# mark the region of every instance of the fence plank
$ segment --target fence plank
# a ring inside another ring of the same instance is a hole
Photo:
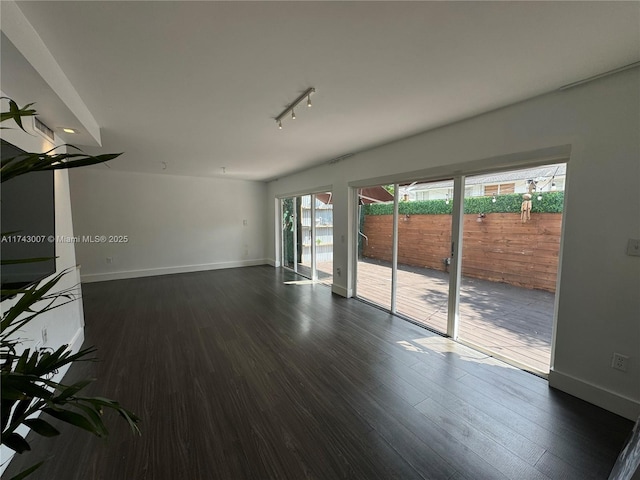
[[[503,282],[527,288],[555,291],[562,219],[562,213],[533,213],[529,222],[522,223],[519,214],[509,213],[490,213],[479,223],[476,214],[464,215],[462,270],[464,276]],[[411,215],[407,217],[400,216],[398,228],[398,257],[401,264],[430,268],[442,271],[448,269],[445,260],[450,254],[451,215]],[[363,232],[369,239],[368,244],[363,244],[363,256],[391,262],[392,244],[392,215],[365,215]]]

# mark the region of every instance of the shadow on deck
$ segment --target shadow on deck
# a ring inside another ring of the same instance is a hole
[[[460,315],[459,340],[478,346],[502,358],[513,361],[521,366],[545,374],[549,372],[555,294],[544,291],[528,289],[507,284],[466,277],[462,277],[459,311]],[[438,332],[445,333],[447,329],[447,320],[449,273],[431,269],[399,265],[397,281],[397,313]],[[358,261],[357,282],[357,296],[390,310],[391,292],[391,263],[370,259]],[[317,264],[318,282],[332,285],[332,263],[326,262]],[[309,265],[298,264],[298,273],[310,279],[311,270]]]
[[[555,294],[544,291],[527,289],[502,283],[463,277],[460,294],[460,318],[459,339],[479,346],[496,354],[543,373],[549,372]],[[402,265],[398,268],[396,304],[398,313],[439,332],[446,332],[449,273],[441,271]],[[357,282],[357,296],[390,309],[391,266],[387,263],[369,259],[358,262]]]

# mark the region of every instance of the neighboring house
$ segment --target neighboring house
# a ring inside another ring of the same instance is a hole
[[[467,177],[465,183],[465,197],[489,196],[516,193],[525,193],[529,191],[529,185],[533,182],[536,192],[564,191],[566,174],[566,164],[558,164],[532,168],[495,174]],[[400,186],[400,197],[406,201],[414,201],[452,198],[453,184],[451,180],[437,182],[423,183],[415,183]]]

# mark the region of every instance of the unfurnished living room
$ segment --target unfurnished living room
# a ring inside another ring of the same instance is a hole
[[[2,194],[2,478],[63,480],[268,479],[636,479],[640,474],[640,2],[164,1],[1,1]]]

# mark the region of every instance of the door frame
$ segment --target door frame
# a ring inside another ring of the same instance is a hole
[[[469,176],[496,173],[507,170],[518,170],[559,163],[565,163],[567,167],[565,189],[565,203],[567,196],[567,188],[570,171],[571,145],[562,145],[528,152],[524,152],[468,162],[458,165],[454,172],[449,172],[449,167],[439,167],[427,170],[376,178],[348,183],[352,194],[356,201],[355,222],[351,227],[354,255],[351,263],[354,274],[351,279],[351,287],[354,297],[359,299],[357,290],[358,238],[359,240],[358,190],[362,188],[383,185],[394,184],[394,208],[393,247],[391,309],[387,309],[366,299],[361,299],[395,315],[395,301],[397,277],[398,207],[398,184],[418,181],[427,183],[449,179],[454,180],[451,243],[451,257],[446,336],[463,344],[469,344],[459,339],[459,324],[460,288],[462,276],[462,264],[461,260],[463,236],[464,202],[465,179]],[[559,258],[556,293],[552,326],[550,370],[554,364],[558,300],[557,295],[560,290],[561,264],[566,219],[563,215],[560,246],[558,254]],[[516,366],[546,378],[546,374],[532,369],[510,359],[502,358],[498,355],[473,345],[469,345]]]
[[[312,282],[318,282],[317,264],[317,252],[316,239],[317,235],[315,222],[316,208],[315,204],[317,194],[328,193],[332,194],[333,190],[332,186],[327,186],[289,194],[277,195],[276,200],[278,205],[279,217],[277,221],[280,234],[278,239],[279,243],[278,251],[280,256],[280,265],[290,271],[303,276],[298,270],[298,266],[297,223],[298,225],[297,216],[297,202],[298,197],[310,196],[310,211],[311,215],[310,236],[311,278]],[[294,227],[293,231],[294,237],[293,245],[294,255],[294,268],[287,266],[285,262],[284,254],[283,217],[283,201],[288,198],[292,198],[294,207]],[[333,233],[335,237],[335,228]]]

